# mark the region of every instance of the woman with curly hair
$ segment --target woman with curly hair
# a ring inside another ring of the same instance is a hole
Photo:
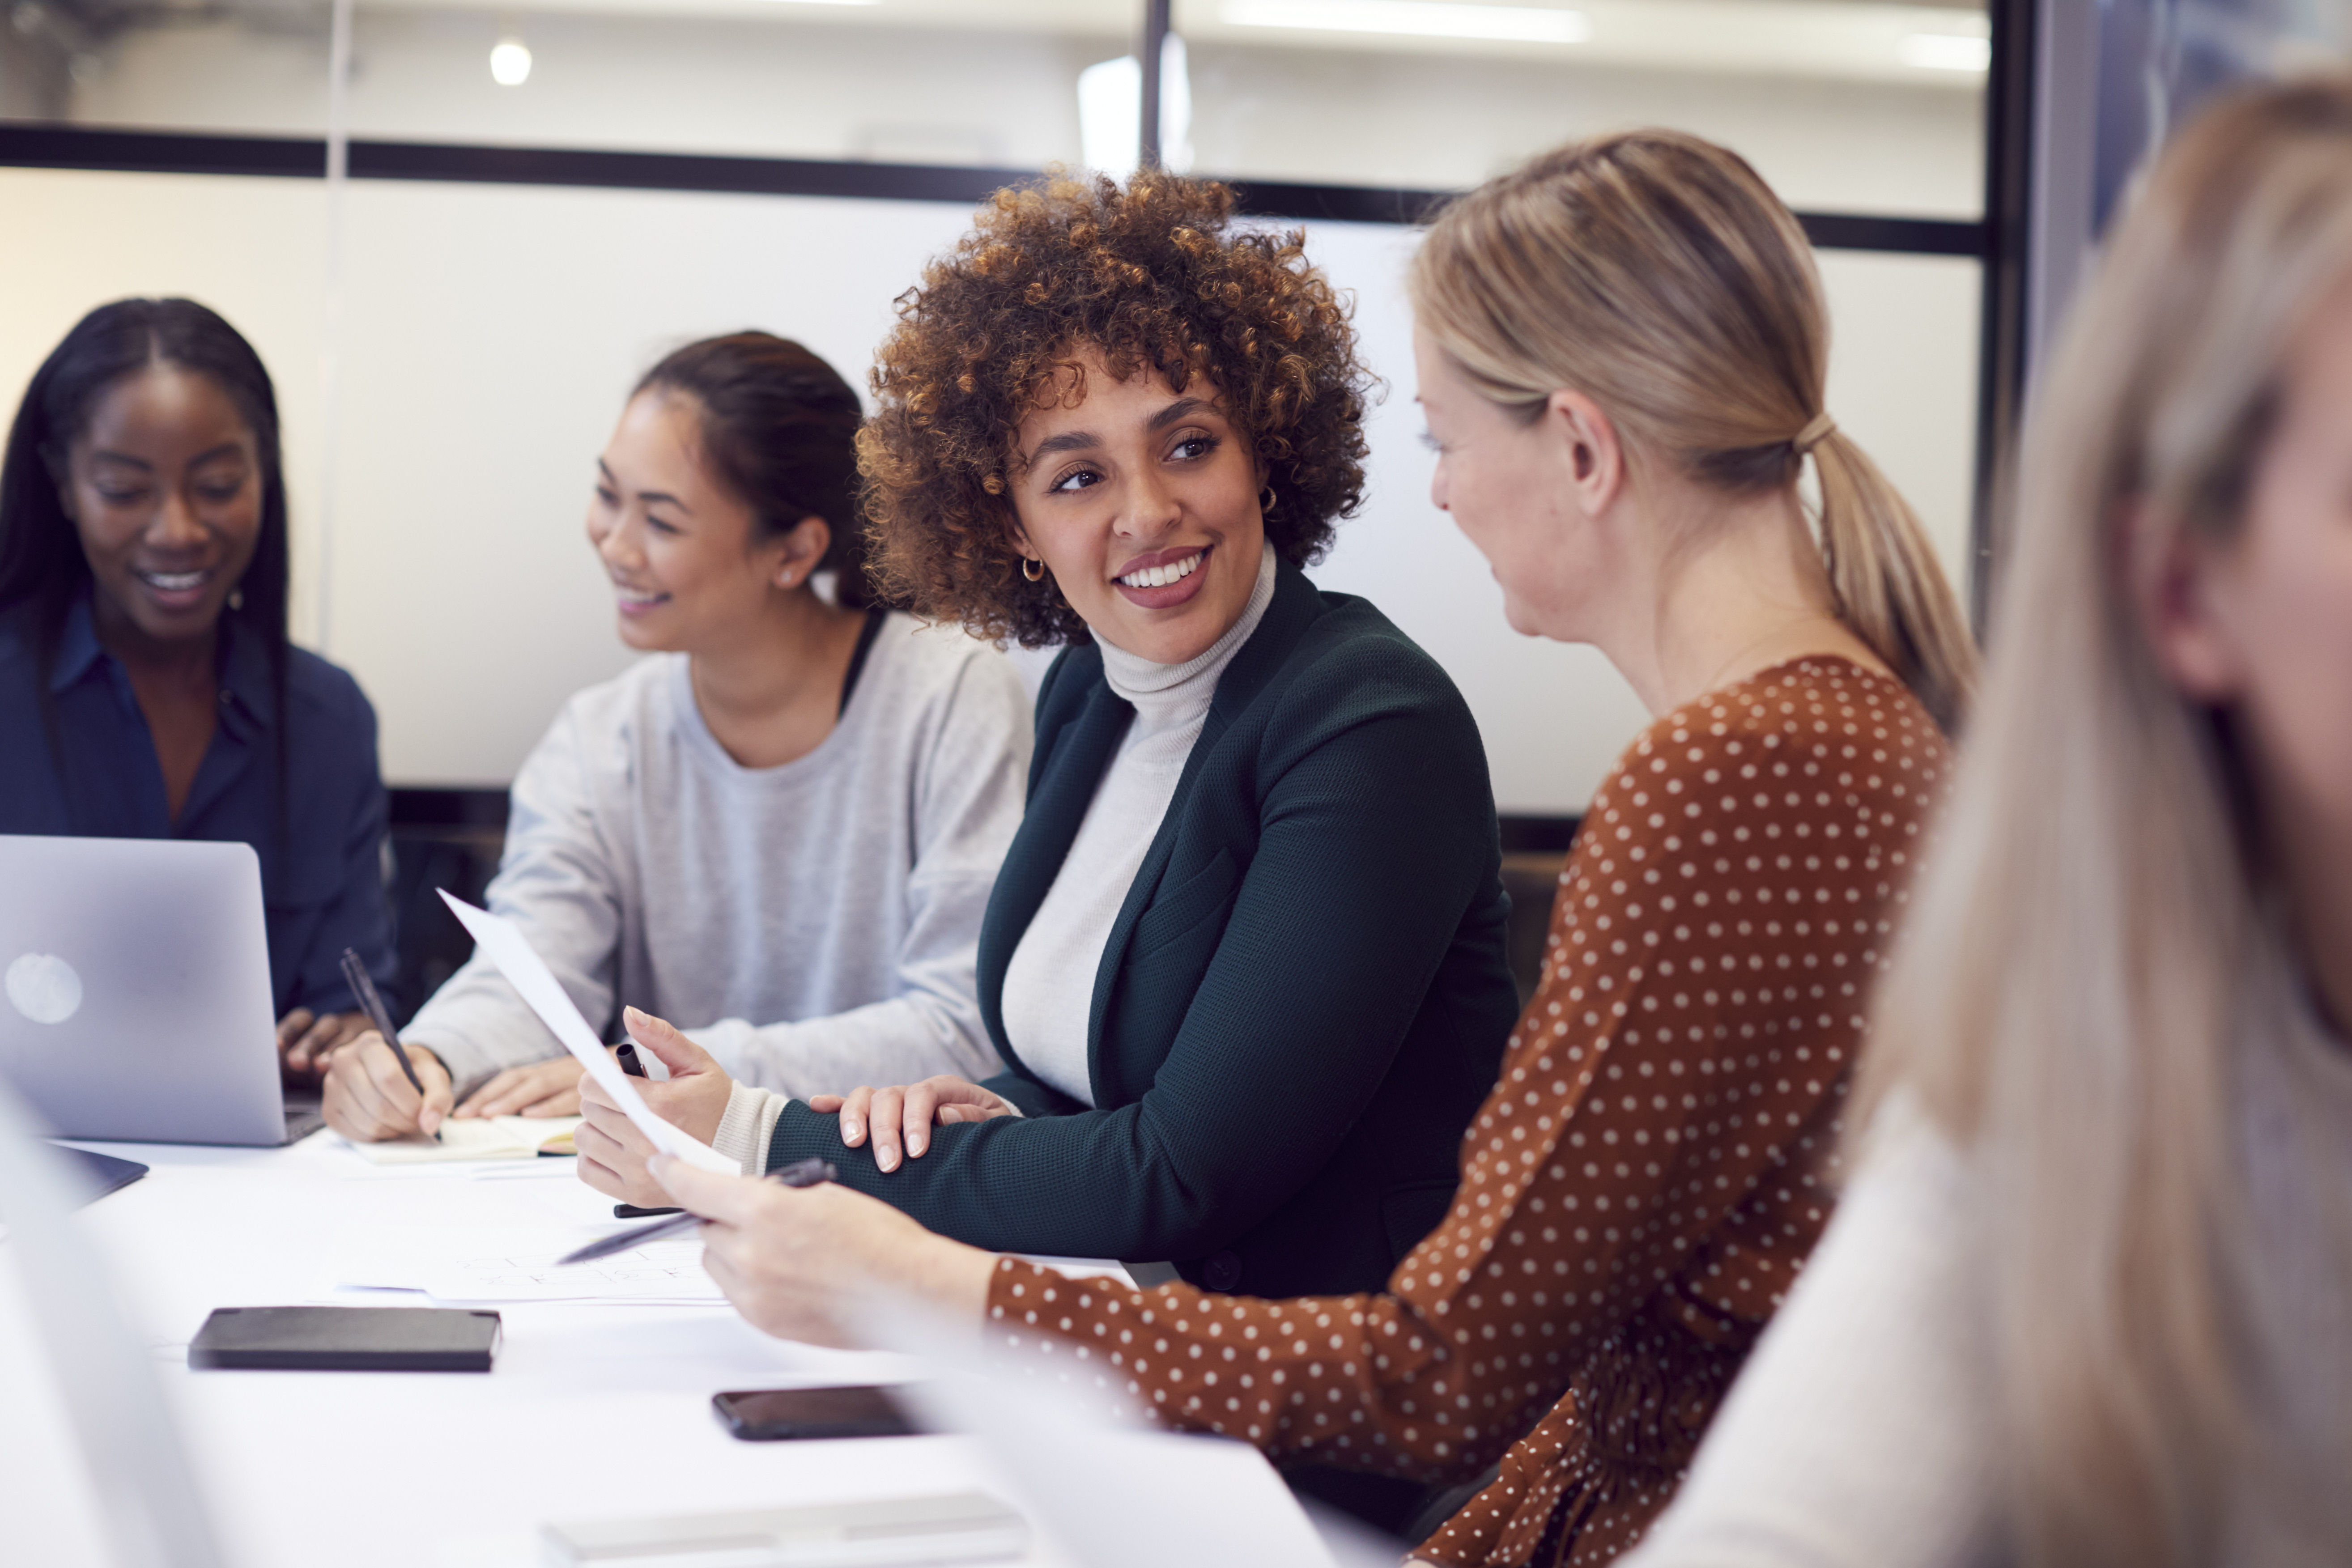
[[[1444,671],[1368,603],[1318,591],[1302,574],[1360,500],[1366,385],[1343,303],[1290,238],[1232,229],[1225,187],[1148,176],[1003,192],[907,298],[874,377],[880,405],[860,440],[878,576],[919,614],[1030,646],[1067,645],[1041,689],[1027,814],[998,879],[979,942],[980,1013],[1007,1070],[982,1085],[952,1078],[803,1103],[733,1083],[688,1041],[640,1015],[631,1030],[676,1076],[650,1090],[656,1108],[760,1172],[815,1154],[940,1234],[988,1248],[1126,1258],[1213,1290],[1282,1294],[1376,1288],[1451,1202],[1460,1129],[1489,1086],[1515,1012],[1492,791],[1472,714]],[[639,1204],[668,1201],[644,1169],[644,1142],[588,1093],[583,1176]]]
[[[798,1192],[660,1164],[656,1180],[702,1215],[710,1269],[751,1322],[801,1339],[842,1334],[844,1281],[881,1281],[961,1315],[1007,1352],[1129,1397],[1167,1426],[1226,1433],[1280,1458],[1454,1487],[1425,1510],[1422,1557],[1454,1565],[1597,1563],[1626,1549],[1673,1494],[1698,1439],[1829,1215],[1844,1095],[1872,982],[1884,960],[1972,679],[1972,652],[1955,600],[1909,508],[1822,406],[1828,335],[1819,280],[1797,222],[1743,161],[1695,137],[1646,131],[1564,147],[1453,204],[1427,237],[1412,270],[1420,400],[1440,455],[1432,496],[1492,563],[1514,627],[1602,648],[1656,714],[1593,796],[1558,895],[1541,982],[1458,1146],[1458,1196],[1375,1293],[1255,1300],[1063,1277],[929,1234],[841,1187]],[[1298,1109],[1262,1070],[1227,1089],[1231,1103]],[[1820,480],[1817,518],[1798,490],[1808,460]]]

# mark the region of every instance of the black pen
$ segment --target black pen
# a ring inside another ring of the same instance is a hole
[[[356,950],[345,948],[341,963],[343,973],[362,1011],[394,1053],[404,1074],[421,1099],[426,1092],[404,1046],[399,1040],[384,1004]]]
[[[688,1213],[618,1233],[580,1247],[558,1259],[558,1265],[568,1265],[598,1259],[646,1243],[685,1232],[703,1223],[702,1216]],[[772,1171],[765,1178],[799,1189],[838,1180],[837,1167],[813,1156]]]

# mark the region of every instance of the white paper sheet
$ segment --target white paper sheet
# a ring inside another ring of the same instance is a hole
[[[511,922],[439,889],[441,897],[518,993],[656,1148],[708,1171],[732,1175],[740,1173],[737,1163],[654,1113],[590,1027],[551,972]]]
[[[611,1226],[487,1227],[370,1225],[351,1226],[339,1236],[329,1270],[332,1286],[420,1289],[443,1301],[604,1300],[639,1303],[724,1304],[724,1297],[701,1266],[702,1242],[694,1235],[661,1240],[588,1263],[559,1267],[554,1260],[579,1246],[610,1233]]]

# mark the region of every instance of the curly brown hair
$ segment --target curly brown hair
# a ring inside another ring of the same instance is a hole
[[[1194,374],[1204,376],[1268,478],[1276,500],[1265,518],[1266,536],[1283,558],[1304,566],[1328,547],[1335,521],[1360,509],[1366,447],[1361,427],[1372,378],[1357,359],[1349,302],[1304,258],[1303,233],[1230,232],[1235,195],[1223,184],[1140,173],[1123,187],[1105,177],[1076,178],[1053,171],[1040,186],[1000,190],[978,214],[975,227],[897,301],[899,322],[879,350],[871,380],[878,405],[858,435],[872,574],[885,597],[992,639],[1036,647],[1084,638],[1087,626],[1051,580],[1024,581],[1009,487],[1018,460],[1013,436],[1030,410],[1083,400],[1086,384],[1072,354],[1091,347],[1120,379],[1152,369],[1181,392]]]

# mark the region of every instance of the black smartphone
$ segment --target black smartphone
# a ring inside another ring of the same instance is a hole
[[[820,1439],[911,1435],[919,1431],[886,1388],[872,1386],[839,1386],[781,1390],[725,1392],[713,1395],[712,1405],[719,1420],[737,1439],[751,1441]]]

